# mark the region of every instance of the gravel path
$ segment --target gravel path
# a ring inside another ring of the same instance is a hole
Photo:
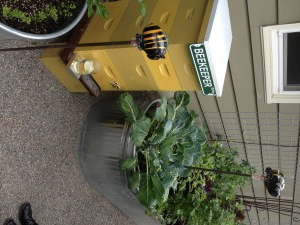
[[[0,225],[8,216],[17,220],[18,208],[24,201],[28,201],[32,204],[34,218],[42,225],[99,225],[103,224],[124,225],[132,224],[125,216],[85,181],[77,162],[76,153],[78,145],[78,141],[85,116],[89,108],[95,101],[104,97],[108,94],[103,92],[97,100],[88,94],[69,93],[43,65],[39,60],[42,51],[28,51],[21,52],[0,53],[0,139]],[[8,42],[0,42],[0,47],[23,46],[30,43],[25,41],[10,41]]]

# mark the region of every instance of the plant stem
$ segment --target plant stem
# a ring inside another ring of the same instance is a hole
[[[148,149],[146,149],[146,167],[147,181],[147,204],[149,201],[148,197],[149,195],[149,180],[148,182],[149,176],[149,171],[148,160],[149,162],[148,157],[149,157],[148,153],[149,153]]]
[[[190,169],[205,171],[214,172],[216,173],[227,174],[241,176],[250,177],[254,176],[251,174],[246,174],[234,172],[229,171],[225,171],[210,169],[203,168],[197,167],[188,166],[184,166],[185,168]]]

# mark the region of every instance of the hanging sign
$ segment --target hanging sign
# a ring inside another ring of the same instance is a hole
[[[189,47],[193,61],[195,68],[196,71],[199,79],[203,94],[206,95],[217,96],[214,83],[209,63],[208,57],[207,57],[205,48],[204,44],[190,44]]]

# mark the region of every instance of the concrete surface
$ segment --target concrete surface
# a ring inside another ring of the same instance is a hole
[[[78,140],[87,111],[94,102],[104,97],[109,93],[102,93],[98,99],[92,97],[88,94],[69,93],[39,61],[39,57],[42,52],[36,51],[0,53],[0,172],[0,225],[8,217],[14,218],[17,223],[18,208],[25,200],[32,204],[33,216],[40,225],[100,225],[104,224],[123,225],[128,225],[132,224],[127,217],[87,183],[78,165],[76,153],[78,145]],[[0,42],[0,47],[19,46],[30,45],[30,41],[11,41],[7,42]]]

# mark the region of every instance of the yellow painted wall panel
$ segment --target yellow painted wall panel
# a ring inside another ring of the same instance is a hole
[[[158,4],[157,4],[155,9],[151,16],[150,23],[153,23],[158,25],[162,28],[164,32],[169,33],[170,33],[179,5],[181,1],[179,0],[159,0]]]
[[[201,89],[197,75],[194,69],[194,66],[192,62],[191,57],[188,46],[187,44],[184,44],[180,45],[171,45],[168,50],[171,60],[176,71],[177,76],[181,86],[183,90],[197,91],[201,90]]]
[[[197,43],[198,37],[199,37],[199,33],[206,8],[207,0],[201,0],[203,1],[195,0],[185,0],[180,3],[178,10],[175,17],[173,25],[169,35],[170,37],[170,43],[174,44],[181,43],[181,44],[186,43]]]
[[[118,25],[115,29],[113,34],[111,38],[112,41],[119,41],[130,40],[134,38],[136,33],[140,33],[141,34],[145,26],[149,24],[150,22],[151,16],[157,3],[160,0],[155,0],[147,1],[146,10],[146,14],[145,16],[141,15],[140,4],[139,4],[135,1],[130,0],[124,13],[121,20],[119,21]]]
[[[110,49],[106,50],[108,55],[114,64],[118,71],[122,74],[122,78],[126,84],[126,88],[122,89],[123,90],[157,90],[158,88],[156,81],[152,75],[150,70],[143,56],[144,53],[136,48],[132,47],[116,49]]]
[[[118,25],[122,17],[127,5],[130,0],[124,0],[120,1],[107,3],[105,5],[106,8],[109,13],[109,17],[107,21],[101,16],[94,15],[92,18],[79,43],[105,42],[110,40],[111,37],[114,31]]]
[[[165,55],[166,59],[155,60],[151,60],[147,58],[146,54],[143,53],[143,56],[152,74],[152,75],[156,82],[159,90],[173,91],[176,90],[182,90],[182,88],[178,79],[177,74],[172,63],[169,53],[167,52]]]

